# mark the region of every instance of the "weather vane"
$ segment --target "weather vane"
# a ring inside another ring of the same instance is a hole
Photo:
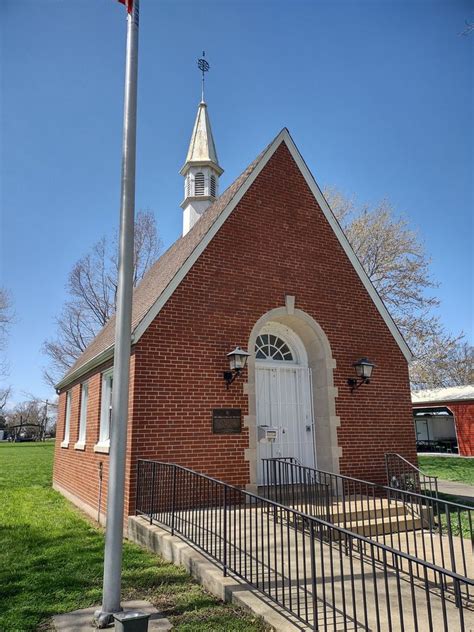
[[[205,73],[209,71],[210,67],[210,66],[206,59],[205,58],[205,51],[203,51],[202,56],[202,58],[198,59],[197,63],[198,67],[202,74],[202,97],[201,99],[203,103],[204,101],[204,89]]]

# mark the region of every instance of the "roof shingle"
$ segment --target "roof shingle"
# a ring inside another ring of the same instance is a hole
[[[153,265],[133,292],[132,319],[132,334],[145,316],[173,279],[178,271],[201,241],[211,227],[254,170],[267,150],[268,146],[203,214],[187,234],[177,239],[170,247]],[[113,347],[115,334],[115,315],[106,324],[80,356],[61,381],[58,386],[63,386],[80,375],[80,369],[95,358]]]

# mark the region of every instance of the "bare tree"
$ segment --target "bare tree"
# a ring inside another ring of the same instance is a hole
[[[8,291],[4,288],[0,287],[0,376],[4,376],[8,373],[7,366],[7,361],[5,356],[5,352],[10,325],[13,324],[14,316],[11,297]]]
[[[14,408],[6,412],[4,416],[4,426],[12,441],[26,440],[24,439],[44,441],[46,435],[54,435],[56,423],[57,409],[57,402],[51,402],[31,395],[28,399],[15,405]]]
[[[0,388],[0,431],[3,431],[6,429],[6,412],[9,399],[11,395],[11,386],[6,388]],[[3,439],[3,432],[1,434]]]
[[[13,441],[17,441],[21,439],[34,439],[38,434],[40,425],[41,411],[40,405],[35,401],[26,401],[17,404],[12,410],[7,412],[6,417],[6,428]]]
[[[439,335],[435,334],[426,339],[410,368],[411,379],[414,390],[436,388],[474,384],[474,348],[467,343],[462,336],[449,336],[443,330]]]
[[[6,408],[12,392],[11,386],[4,388],[0,388],[0,415],[3,413]]]
[[[56,321],[58,333],[54,339],[45,341],[43,349],[51,362],[44,374],[47,382],[52,385],[67,371],[113,314],[116,307],[118,267],[117,252],[117,237],[110,241],[104,237],[93,246],[90,251],[73,266],[66,286],[69,297]],[[142,211],[137,214],[135,225],[134,286],[138,284],[159,255],[162,247],[153,213],[149,211]]]
[[[467,36],[474,31],[474,22],[470,22],[467,20],[465,20],[465,27],[463,31],[458,34],[461,36]]]
[[[471,350],[471,369],[469,370],[469,348],[462,334],[454,336],[446,332],[438,316],[433,313],[440,301],[429,292],[437,287],[430,274],[430,261],[416,232],[411,229],[405,219],[398,217],[389,201],[383,200],[371,207],[367,205],[358,206],[353,199],[347,197],[335,188],[327,188],[325,196],[361,263],[408,343],[416,359],[411,365],[410,372],[413,388],[428,388],[473,383]]]
[[[10,295],[6,289],[0,287],[0,340],[4,338],[7,335],[8,327],[11,323],[13,319],[11,300]]]

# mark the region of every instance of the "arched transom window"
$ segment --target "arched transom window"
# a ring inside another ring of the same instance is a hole
[[[271,361],[282,361],[293,362],[294,360],[292,353],[286,342],[276,335],[270,334],[262,334],[257,337],[255,348],[256,359]]]

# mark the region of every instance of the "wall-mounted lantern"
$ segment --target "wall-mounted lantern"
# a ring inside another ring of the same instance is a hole
[[[227,354],[229,361],[230,370],[224,372],[224,378],[227,384],[227,388],[229,388],[230,384],[237,378],[246,366],[247,360],[250,354],[238,347],[237,346],[234,350]]]
[[[363,384],[368,384],[370,380],[373,370],[376,365],[366,358],[362,358],[353,364],[357,377],[358,378],[349,378],[347,382],[350,387],[352,392],[358,388]]]

